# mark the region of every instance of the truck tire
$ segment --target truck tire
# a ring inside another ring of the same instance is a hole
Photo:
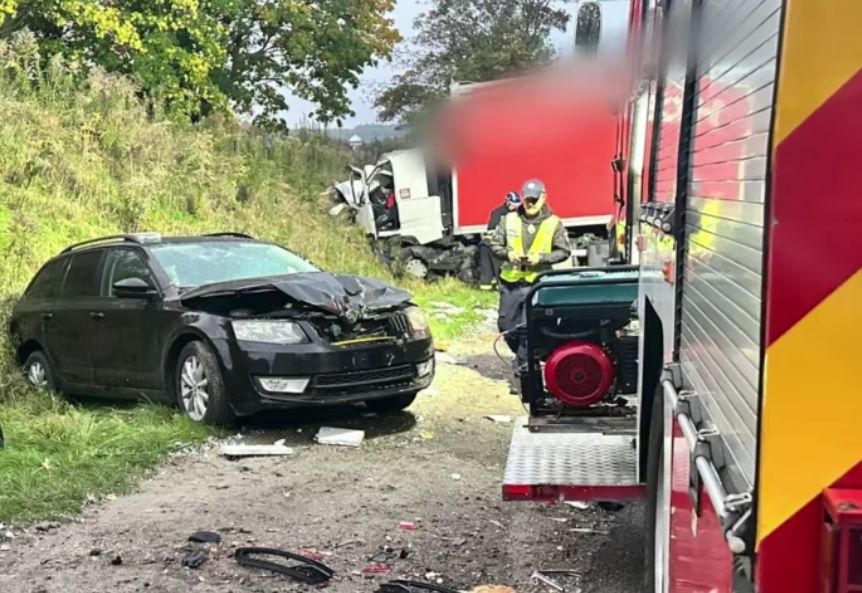
[[[659,505],[663,504],[661,486],[667,478],[663,475],[664,461],[664,397],[662,385],[658,384],[653,398],[649,434],[647,442],[648,456],[646,470],[646,505],[645,514],[646,520],[645,537],[645,593],[653,593],[657,591],[656,586],[662,584],[657,574],[658,570],[663,570],[664,560],[657,554],[659,546],[663,546],[663,538],[669,534],[658,534],[660,512]]]

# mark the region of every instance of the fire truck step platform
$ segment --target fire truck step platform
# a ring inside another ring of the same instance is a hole
[[[530,430],[528,418],[522,417],[515,422],[504,478],[503,499],[510,501],[620,501],[637,499],[643,495],[643,488],[637,477],[637,453],[634,434],[609,433],[600,431],[585,432],[574,427],[570,433],[557,429],[549,431]]]

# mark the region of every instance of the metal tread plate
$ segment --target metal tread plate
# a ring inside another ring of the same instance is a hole
[[[527,427],[527,418],[523,417],[516,420],[504,477],[504,485],[540,486],[637,486],[637,456],[633,435],[576,432],[568,433],[556,431],[546,432],[531,432]]]

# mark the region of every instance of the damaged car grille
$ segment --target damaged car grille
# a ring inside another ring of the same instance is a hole
[[[320,335],[335,345],[349,345],[372,341],[393,341],[412,337],[412,333],[407,315],[401,311],[384,316],[363,320],[351,326],[346,325],[340,321],[318,321],[315,325]]]
[[[337,390],[342,390],[346,388],[374,386],[379,385],[390,387],[392,383],[409,382],[416,378],[416,371],[414,365],[402,365],[389,368],[321,375],[316,377],[313,384],[317,389],[326,390],[332,389]]]

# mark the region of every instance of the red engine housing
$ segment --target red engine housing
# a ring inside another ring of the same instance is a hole
[[[615,371],[613,362],[603,348],[595,343],[583,341],[571,341],[557,348],[547,360],[544,371],[546,387],[553,396],[565,404],[576,407],[586,407],[598,403],[607,396],[614,382]]]

